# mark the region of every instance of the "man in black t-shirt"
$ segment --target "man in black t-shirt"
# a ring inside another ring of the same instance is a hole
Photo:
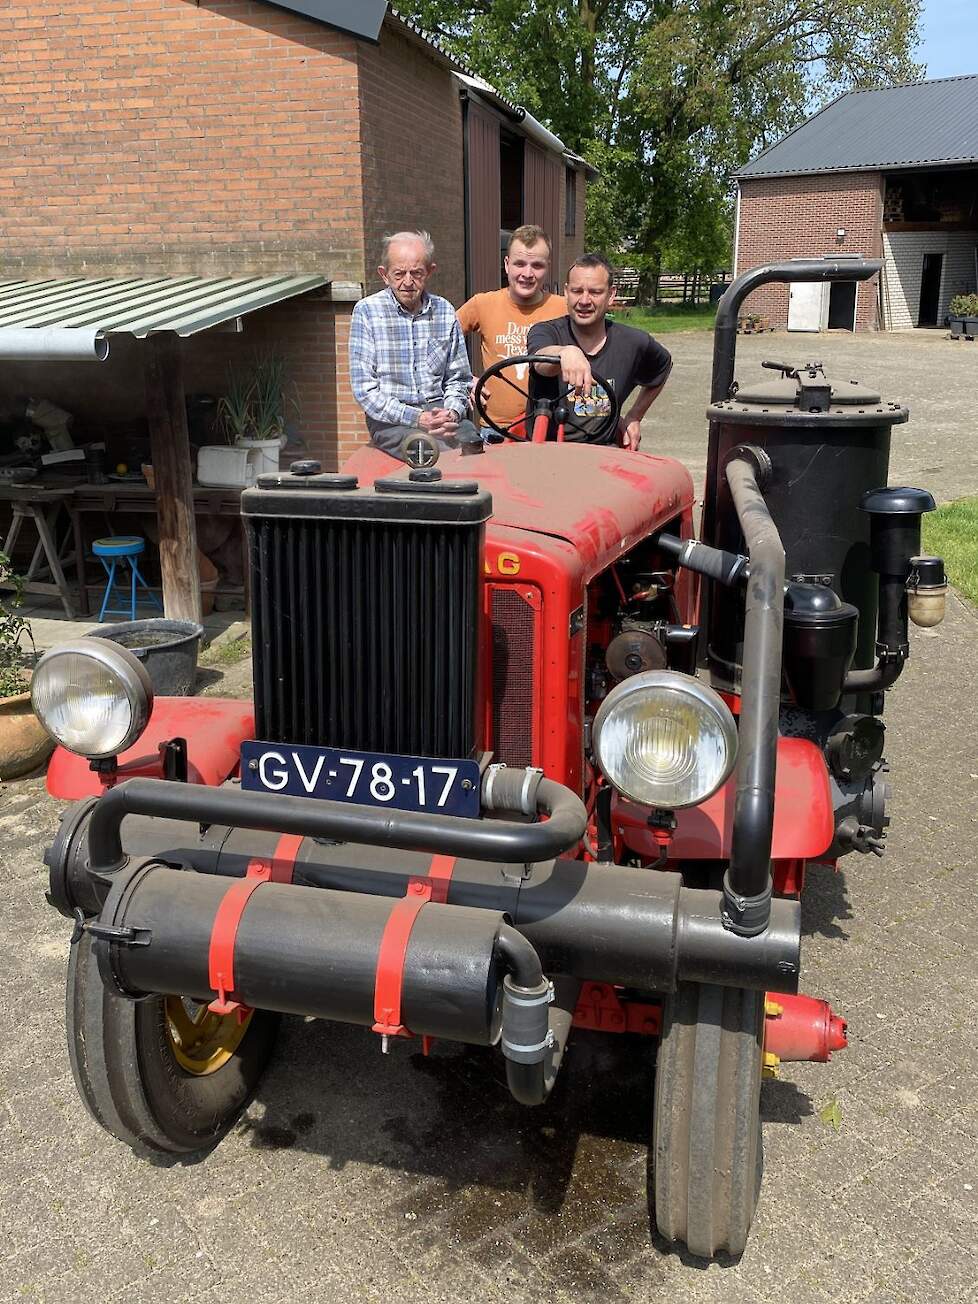
[[[566,316],[531,326],[528,337],[527,352],[554,355],[554,365],[536,364],[529,388],[530,406],[537,397],[557,397],[560,381],[574,388],[572,421],[585,428],[595,428],[609,409],[607,394],[593,381],[592,368],[613,387],[621,406],[617,438],[614,430],[600,441],[638,450],[641,420],[664,386],[673,365],[670,353],[647,332],[605,318],[615,296],[613,268],[600,254],[584,254],[569,270],[565,286]],[[584,441],[588,436],[568,428],[564,437],[569,441]],[[636,386],[639,391],[626,411],[626,402]]]

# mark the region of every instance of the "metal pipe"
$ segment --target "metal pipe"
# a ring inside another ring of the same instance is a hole
[[[520,823],[498,820],[468,820],[430,814],[382,809],[281,795],[172,783],[162,780],[135,778],[119,785],[101,797],[92,812],[87,840],[94,873],[111,873],[126,863],[121,838],[121,824],[127,814],[155,815],[192,820],[201,824],[216,824],[412,850],[431,850],[483,860],[529,862],[549,859],[574,846],[585,832],[587,816],[582,800],[564,786],[543,778],[536,789],[537,810],[549,818],[543,823]]]
[[[713,372],[711,390],[711,403],[722,402],[730,396],[730,387],[734,379],[737,319],[740,305],[747,296],[762,285],[772,283],[865,280],[880,272],[882,260],[833,260],[801,259],[793,262],[765,265],[746,272],[733,281],[719,301],[715,320]]]
[[[447,888],[447,904],[502,913],[532,946],[545,972],[616,984],[648,992],[670,992],[681,978],[709,974],[703,981],[787,991],[796,991],[800,964],[800,924],[797,901],[774,900],[768,930],[748,943],[723,927],[724,898],[720,892],[686,889],[678,873],[558,858],[529,865],[458,858]],[[126,850],[133,859],[145,857],[198,871],[199,876],[242,877],[253,860],[272,861],[279,835],[211,826],[201,836],[193,823],[180,824],[141,816],[126,824]],[[307,839],[294,852],[293,882],[299,886],[391,899],[405,896],[411,880],[427,876],[431,854]],[[87,914],[99,912],[119,873],[93,877],[87,829],[91,806],[62,830],[46,858],[51,870],[51,902],[70,918],[79,907]],[[535,976],[519,969],[524,985],[532,986]]]
[[[746,604],[739,751],[730,862],[723,878],[724,920],[732,932],[751,937],[767,928],[770,915],[771,888],[770,857],[772,840],[781,678],[785,561],[784,546],[756,479],[765,460],[760,450],[735,449],[724,470],[750,557],[751,571],[746,593]]]
[[[100,327],[70,328],[46,327],[12,327],[0,329],[0,360],[15,361],[100,362],[108,358],[109,342]]]

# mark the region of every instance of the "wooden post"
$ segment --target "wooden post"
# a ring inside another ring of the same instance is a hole
[[[192,482],[193,478],[184,394],[180,337],[168,332],[150,336],[145,341],[145,389],[157,501],[160,560],[165,616],[175,619],[201,620],[201,604]]]

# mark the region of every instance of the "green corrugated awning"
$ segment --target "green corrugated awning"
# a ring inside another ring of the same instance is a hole
[[[174,332],[181,336],[189,336],[328,284],[328,278],[320,275],[279,275],[213,278],[189,277],[161,277],[0,281],[0,331],[34,329],[93,330],[105,335],[128,334],[141,338],[157,332]]]

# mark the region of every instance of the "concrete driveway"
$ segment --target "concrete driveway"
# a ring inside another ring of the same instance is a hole
[[[539,1111],[511,1104],[493,1056],[440,1045],[427,1061],[407,1042],[381,1058],[376,1036],[345,1027],[286,1020],[276,1059],[246,1117],[218,1149],[195,1164],[148,1165],[109,1138],[86,1114],[73,1088],[64,1047],[63,982],[68,926],[44,904],[41,856],[56,827],[58,809],[35,779],[0,789],[0,862],[3,866],[0,1134],[3,1203],[0,1296],[3,1300],[386,1301],[724,1301],[978,1301],[978,1051],[974,1034],[978,777],[975,616],[952,600],[946,623],[932,632],[914,631],[912,661],[888,702],[893,821],[886,858],[850,856],[839,874],[815,870],[805,902],[804,989],[829,998],[849,1022],[850,1047],[827,1065],[795,1065],[764,1086],[766,1175],[753,1235],[739,1263],[706,1266],[648,1243],[644,1164],[650,1112],[650,1055],[641,1041],[578,1033],[554,1099]],[[944,498],[978,490],[978,459],[969,436],[978,351],[929,336],[804,341],[776,335],[741,341],[742,377],[762,357],[801,359],[812,353],[913,406],[913,420],[895,440],[892,481],[922,482]],[[677,368],[649,424],[649,447],[677,453],[701,471],[709,337],[670,336]],[[818,1117],[835,1102],[839,1129]]]

